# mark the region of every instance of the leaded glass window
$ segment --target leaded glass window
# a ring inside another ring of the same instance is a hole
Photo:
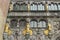
[[[30,27],[37,27],[37,21],[31,21],[30,23]]]
[[[30,5],[30,10],[36,11],[37,9],[37,4],[34,4],[34,3]]]
[[[45,4],[38,4],[38,10],[45,10],[44,5]]]
[[[41,28],[46,28],[47,27],[46,23],[47,25],[46,21],[42,20],[40,22],[39,20],[38,27]]]
[[[27,4],[24,3],[20,5],[20,10],[24,11],[28,10],[28,8]]]
[[[48,10],[54,11],[57,10],[57,4],[51,3],[52,4],[48,4]]]

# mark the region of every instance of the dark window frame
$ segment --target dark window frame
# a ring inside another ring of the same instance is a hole
[[[15,19],[13,19],[10,21],[10,26],[11,28],[17,28],[17,23],[18,23],[18,20]],[[14,21],[15,21],[15,22]],[[14,23],[13,22],[14,22]]]
[[[20,19],[19,22],[19,26],[21,27],[26,27],[26,25],[27,21],[24,19]],[[20,24],[21,22],[22,24]],[[21,25],[23,24],[23,26]]]

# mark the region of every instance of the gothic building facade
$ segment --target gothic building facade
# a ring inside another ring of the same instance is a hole
[[[31,39],[30,37],[30,40],[60,40],[60,2],[58,1],[46,1],[48,0],[44,1],[39,0],[35,1],[37,0],[33,0],[29,1],[31,0],[22,1],[16,0],[18,1],[14,0],[11,0],[9,9],[7,17],[7,21],[9,22],[10,29],[13,31],[19,30],[20,34],[20,39],[23,40],[24,38],[23,34],[22,36],[22,31],[26,26],[27,21],[30,25],[31,30],[33,30],[33,34]],[[44,32],[46,30],[49,28],[49,25],[51,30],[50,29],[48,35],[45,35]]]

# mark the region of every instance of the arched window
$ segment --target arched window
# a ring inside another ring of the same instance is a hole
[[[22,3],[21,5],[20,3],[20,10],[24,11],[28,10],[28,7],[26,3]]]
[[[38,4],[34,3],[30,5],[30,10],[35,11],[37,11],[37,5]]]
[[[58,5],[58,10],[60,10],[60,2]]]
[[[17,3],[16,3],[12,6],[14,6],[13,9],[14,10],[20,10],[20,5]]]
[[[30,27],[37,27],[37,20],[34,19],[30,21]]]
[[[21,19],[19,22],[19,26],[22,27],[26,27],[26,23],[27,23],[25,19]]]
[[[12,19],[10,24],[11,28],[16,28],[17,26],[17,22],[19,22],[15,19]]]
[[[48,4],[48,10],[50,10],[54,11],[56,6],[54,3],[50,3],[52,4]]]
[[[38,11],[43,10],[45,10],[44,5],[45,4],[39,3],[38,4]]]
[[[38,24],[38,27],[41,28],[46,28],[47,26],[46,20],[41,19]]]

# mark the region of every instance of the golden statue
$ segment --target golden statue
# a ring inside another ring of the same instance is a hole
[[[9,28],[9,24],[7,22],[5,25],[4,32],[5,32],[9,35],[13,34],[12,33],[12,32]]]
[[[44,29],[44,33],[47,37],[49,33],[49,30],[46,29],[45,31]]]
[[[27,35],[25,34],[29,33],[29,35],[32,35],[32,30],[30,30],[30,26],[28,22],[26,27],[23,31],[23,35]]]
[[[44,34],[48,36],[49,32],[50,30],[51,32],[52,28],[51,24],[48,24],[48,29],[44,30]]]
[[[4,32],[6,32],[7,33],[9,28],[9,24],[7,22],[5,25]]]

